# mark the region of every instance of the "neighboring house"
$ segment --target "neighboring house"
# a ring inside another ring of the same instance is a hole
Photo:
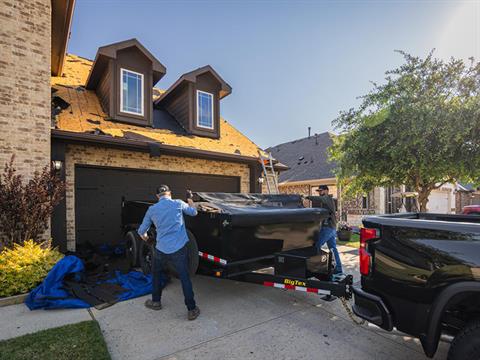
[[[480,205],[480,187],[477,187],[471,184],[467,184],[457,183],[456,196],[455,211],[457,214],[462,212],[464,207],[470,205]]]
[[[340,219],[345,220],[353,225],[359,225],[363,216],[378,213],[393,213],[404,210],[402,206],[402,199],[396,195],[406,191],[404,187],[394,188],[376,188],[367,195],[346,199],[342,197],[341,190],[337,185],[334,170],[336,165],[328,160],[328,149],[333,143],[334,134],[326,132],[274,146],[268,149],[274,158],[290,168],[279,174],[279,188],[281,193],[298,193],[306,196],[315,195],[319,185],[329,185],[331,195],[338,200],[338,215]],[[454,212],[455,202],[454,185],[447,184],[439,189],[432,191],[428,206],[430,212],[449,213]],[[409,200],[405,200],[405,205],[409,208]]]
[[[333,143],[334,134],[325,132],[274,146],[268,149],[274,158],[289,167],[289,169],[280,173],[279,178],[279,190],[283,193],[296,193],[306,196],[319,194],[316,191],[320,185],[328,185],[330,193],[337,201],[339,214],[339,218],[354,224],[358,223],[363,215],[372,214],[376,211],[378,199],[378,190],[366,196],[359,196],[353,199],[342,199],[341,190],[337,185],[337,183],[334,171],[336,165],[328,160],[328,149]]]
[[[0,113],[2,125],[0,162],[5,163],[14,153],[21,172],[28,177],[52,161],[66,182],[65,200],[57,207],[51,221],[51,231],[54,244],[65,250],[73,250],[79,245],[117,243],[121,237],[120,221],[122,199],[153,200],[156,187],[163,182],[171,186],[174,196],[183,198],[188,187],[194,191],[261,192],[261,169],[256,145],[220,116],[221,99],[229,95],[233,89],[208,65],[184,74],[165,91],[153,87],[166,74],[166,67],[136,39],[132,39],[100,47],[93,61],[66,52],[74,1],[38,1],[33,3],[20,1],[14,6],[4,2],[0,6],[1,26],[9,36],[5,37],[8,52],[3,63]]]

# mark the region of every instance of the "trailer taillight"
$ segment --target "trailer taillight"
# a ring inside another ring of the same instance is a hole
[[[359,250],[360,264],[360,274],[367,276],[370,274],[371,264],[371,256],[367,249],[367,241],[374,239],[380,238],[380,232],[378,229],[366,228],[360,228],[360,246]]]

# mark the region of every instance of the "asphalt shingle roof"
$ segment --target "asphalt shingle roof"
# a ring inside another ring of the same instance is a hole
[[[336,135],[326,132],[323,133],[281,144],[272,147],[266,150],[271,152],[273,157],[290,168],[289,170],[280,173],[279,180],[281,182],[303,181],[308,180],[331,178],[335,177],[334,171],[335,163],[328,161],[328,149],[333,143],[332,138]]]

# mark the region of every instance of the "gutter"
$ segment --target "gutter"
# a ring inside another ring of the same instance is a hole
[[[228,154],[205,150],[167,145],[156,142],[149,142],[127,139],[105,135],[98,135],[86,133],[80,133],[56,129],[51,129],[51,136],[52,140],[57,140],[65,142],[116,148],[151,153],[152,146],[163,154],[197,158],[210,159],[224,161],[243,163],[254,164],[258,164],[258,158],[241,155]]]

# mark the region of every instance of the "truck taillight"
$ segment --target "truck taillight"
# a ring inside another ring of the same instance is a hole
[[[380,238],[380,232],[378,229],[366,228],[360,228],[360,246],[359,250],[360,264],[360,274],[367,276],[370,274],[371,264],[371,256],[367,249],[367,241],[374,239]]]

